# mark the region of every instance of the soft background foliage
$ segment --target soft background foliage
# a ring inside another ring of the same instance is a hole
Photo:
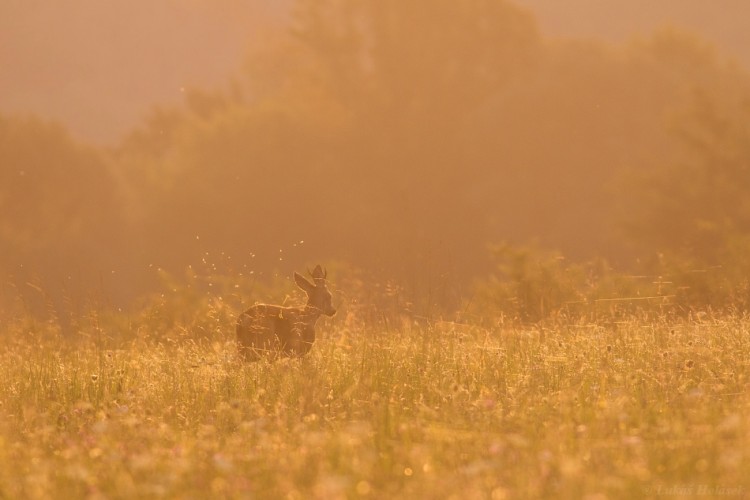
[[[748,140],[746,126],[750,88],[747,74],[699,38],[671,29],[619,46],[583,41],[545,39],[531,14],[510,2],[357,2],[295,2],[285,22],[274,23],[248,47],[241,71],[215,88],[184,88],[182,103],[154,106],[142,123],[109,149],[82,145],[60,126],[35,118],[4,116],[0,121],[0,227],[3,275],[24,290],[28,281],[47,290],[62,315],[65,289],[71,301],[85,301],[92,291],[124,308],[136,297],[157,289],[156,267],[178,275],[207,256],[227,275],[244,269],[287,274],[312,261],[334,258],[400,284],[417,302],[432,294],[431,307],[455,309],[494,266],[487,244],[538,245],[576,261],[602,259],[624,271],[660,275],[659,258],[686,271],[720,265],[740,276],[746,259]]]

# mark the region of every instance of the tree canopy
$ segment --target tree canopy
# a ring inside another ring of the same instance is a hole
[[[669,249],[703,262],[720,260],[747,235],[750,218],[744,194],[747,181],[747,74],[722,61],[707,45],[688,35],[667,31],[619,48],[590,42],[544,40],[530,15],[507,1],[298,0],[288,32],[276,34],[250,49],[242,71],[222,89],[189,89],[181,106],[159,106],[112,151],[100,151],[74,143],[60,128],[35,120],[6,117],[0,121],[1,231],[8,269],[21,262],[84,262],[105,269],[144,269],[151,265],[179,270],[210,255],[233,260],[234,266],[264,269],[296,267],[312,260],[337,259],[404,280],[419,289],[435,290],[435,275],[455,290],[489,268],[487,244],[504,241],[522,243],[534,240],[578,260],[596,256],[624,262]],[[128,273],[138,289],[138,273]]]

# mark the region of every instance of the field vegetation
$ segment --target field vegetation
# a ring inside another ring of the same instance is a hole
[[[666,313],[665,304],[618,312],[611,306],[551,314],[531,324],[497,309],[447,320],[393,312],[398,296],[381,302],[357,294],[357,277],[338,275],[351,289],[338,288],[339,315],[318,325],[319,337],[309,357],[246,364],[237,358],[233,321],[248,290],[222,289],[217,278],[193,275],[148,299],[137,313],[127,314],[98,305],[76,319],[74,336],[64,335],[54,321],[41,322],[23,314],[5,317],[0,362],[0,494],[15,498],[229,497],[234,498],[627,498],[673,494],[747,495],[748,487],[750,423],[747,418],[750,377],[750,320],[738,313]],[[271,301],[289,297],[293,285],[283,282],[263,290]],[[220,290],[198,291],[210,282]]]

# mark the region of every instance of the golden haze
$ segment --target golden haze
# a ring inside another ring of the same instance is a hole
[[[328,0],[263,1],[213,0],[30,2],[3,0],[0,14],[0,498],[560,498],[743,497],[750,491],[750,320],[750,86],[746,37],[747,2],[668,0]],[[698,33],[665,25],[690,22]]]
[[[17,96],[0,120],[0,227],[3,276],[53,289],[96,290],[120,304],[155,288],[155,268],[178,273],[205,260],[227,273],[279,271],[283,276],[315,260],[340,261],[405,283],[418,295],[440,289],[440,302],[455,305],[465,297],[473,280],[493,269],[488,245],[506,242],[556,249],[573,260],[601,258],[624,268],[666,251],[689,257],[699,267],[727,257],[710,237],[728,241],[744,231],[746,214],[732,202],[739,194],[692,193],[716,159],[694,153],[692,134],[711,141],[720,135],[740,150],[734,164],[742,165],[742,124],[749,86],[746,72],[698,36],[669,27],[617,45],[574,37],[573,25],[589,35],[606,32],[599,7],[586,4],[568,29],[552,21],[553,3],[528,1],[553,37],[542,32],[533,13],[510,2],[299,1],[273,8],[263,2],[169,3],[137,7],[81,1],[35,11],[19,3],[4,4],[3,24],[25,51],[4,47],[4,86],[43,90],[46,107],[33,116],[16,112],[34,104]],[[134,119],[138,102],[155,102],[140,122],[106,148],[95,144]],[[46,120],[48,116],[88,116],[74,138],[60,125]],[[676,22],[694,22],[702,7],[679,4],[685,8],[671,12]],[[732,191],[743,174],[730,166],[723,186]],[[633,26],[645,26],[645,10],[636,15],[629,6]],[[738,58],[737,46],[727,38],[723,45]],[[738,125],[725,135],[718,122]],[[63,102],[54,98],[61,93],[76,96]],[[659,9],[658,18],[668,22],[668,12]],[[231,78],[220,72],[236,68]],[[726,202],[716,209],[715,196]]]

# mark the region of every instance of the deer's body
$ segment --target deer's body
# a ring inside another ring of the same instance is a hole
[[[315,340],[315,325],[322,313],[333,317],[336,311],[331,304],[331,295],[327,288],[325,280],[325,273],[318,265],[312,273],[315,284],[311,283],[297,273],[294,275],[296,283],[308,294],[308,303],[302,308],[285,307],[277,305],[257,304],[249,308],[238,317],[236,331],[240,353],[245,360],[256,360],[263,356],[303,356],[309,352]]]

